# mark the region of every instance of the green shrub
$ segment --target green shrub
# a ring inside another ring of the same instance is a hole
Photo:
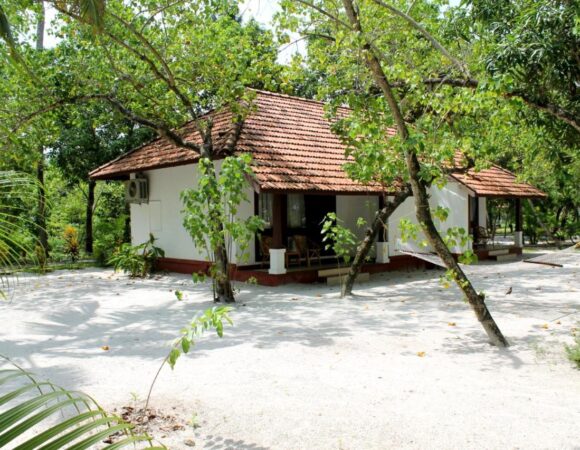
[[[64,252],[70,259],[73,264],[78,261],[80,254],[80,246],[78,234],[78,230],[73,226],[69,225],[70,226],[65,227],[63,234],[64,243]]]
[[[125,243],[109,258],[109,263],[113,265],[116,271],[121,270],[125,273],[127,273],[132,277],[144,277],[152,272],[156,269],[157,260],[165,255],[164,251],[160,248],[154,245],[155,239],[151,233],[150,239],[146,242],[137,246],[131,246],[131,244]]]
[[[123,213],[121,216],[112,218],[95,218],[94,231],[93,256],[99,265],[106,266],[112,254],[113,249],[117,249],[125,242],[124,233],[127,216]]]
[[[566,345],[565,347],[568,358],[571,362],[573,362],[580,370],[580,336],[576,336],[575,340],[575,344],[574,344],[570,346]]]

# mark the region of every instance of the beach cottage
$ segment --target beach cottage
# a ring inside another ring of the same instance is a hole
[[[242,219],[254,214],[260,215],[266,221],[266,230],[255,238],[245,261],[239,260],[234,243],[229,260],[238,267],[234,276],[242,281],[254,276],[260,283],[272,285],[290,282],[313,282],[324,276],[324,264],[335,264],[334,257],[325,251],[321,241],[320,222],[328,212],[335,212],[340,219],[360,237],[365,231],[356,226],[359,216],[370,222],[381,205],[382,191],[380,186],[363,185],[349,179],[344,170],[346,145],[332,131],[321,102],[257,90],[253,110],[244,121],[235,146],[235,152],[246,152],[252,154],[255,176],[248,188],[248,202],[241,206],[238,215]],[[146,241],[151,232],[158,240],[158,245],[165,250],[166,257],[161,261],[161,267],[169,270],[190,273],[207,269],[208,264],[203,250],[195,248],[182,224],[180,192],[196,185],[198,155],[187,149],[179,148],[162,138],[158,138],[94,170],[90,175],[94,180],[127,180],[127,195],[130,201],[132,236],[134,245]],[[523,245],[521,213],[521,200],[528,198],[542,198],[546,195],[529,184],[517,182],[515,175],[497,166],[482,171],[451,174],[445,188],[431,188],[431,203],[449,208],[449,219],[440,225],[442,231],[449,227],[462,227],[473,235],[479,257],[498,257],[520,253]],[[408,198],[390,218],[385,233],[381,233],[370,262],[363,268],[363,272],[382,271],[423,262],[399,251],[400,241],[399,221],[404,218],[415,221],[413,198]],[[514,198],[516,212],[515,243],[499,249],[486,248],[484,238],[487,216],[486,201],[490,198]],[[214,143],[225,139],[232,127],[232,116],[227,110],[212,112]],[[188,139],[194,138],[196,133],[191,124],[179,130]],[[348,109],[342,109],[340,114],[348,114]],[[459,253],[465,249],[455,248],[454,252]]]

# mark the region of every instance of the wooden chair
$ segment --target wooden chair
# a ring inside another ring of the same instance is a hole
[[[292,236],[289,243],[289,247],[286,251],[285,255],[286,267],[289,268],[292,258],[296,259],[298,266],[300,266],[301,260],[303,256],[298,247],[296,243],[296,236]]]
[[[272,245],[273,241],[273,237],[269,236],[267,236],[259,235],[260,250],[261,252],[262,258],[261,263],[261,267],[263,267],[264,263],[269,262],[270,258],[270,249]]]
[[[319,247],[311,243],[305,235],[294,235],[294,242],[296,249],[300,256],[300,258],[305,257],[307,262],[307,266],[310,267],[311,265],[311,258],[318,258],[319,266],[321,263],[321,251]]]

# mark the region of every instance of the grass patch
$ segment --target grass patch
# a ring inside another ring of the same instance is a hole
[[[568,359],[574,364],[575,364],[578,369],[580,369],[580,336],[576,336],[575,339],[575,344],[574,344],[570,346],[566,345],[565,347]]]

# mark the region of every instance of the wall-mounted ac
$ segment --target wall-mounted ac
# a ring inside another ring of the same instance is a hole
[[[148,180],[143,178],[137,178],[135,179],[131,179],[126,182],[125,198],[128,203],[135,203],[139,204],[144,203],[148,203],[149,192],[148,189]]]

